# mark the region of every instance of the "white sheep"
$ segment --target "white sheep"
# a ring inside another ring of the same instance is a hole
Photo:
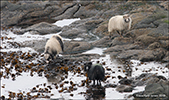
[[[132,20],[130,16],[127,14],[123,15],[118,15],[114,16],[109,19],[108,28],[109,35],[111,36],[111,32],[115,32],[116,31],[121,37],[123,34],[124,30],[129,30],[131,28],[131,24]]]
[[[63,52],[64,47],[62,37],[59,35],[56,34],[52,36],[47,42],[45,46],[44,56],[46,60],[47,63],[49,63],[49,61],[53,61],[56,57],[56,55]]]

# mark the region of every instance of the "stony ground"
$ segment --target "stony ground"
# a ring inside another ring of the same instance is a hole
[[[81,69],[83,64],[82,61],[87,61],[92,58],[101,57],[98,55],[84,55],[80,53],[91,49],[95,47],[107,48],[103,53],[108,54],[113,58],[122,60],[127,62],[131,59],[135,59],[139,60],[143,62],[154,61],[158,61],[168,63],[169,59],[169,35],[168,31],[169,27],[168,12],[168,1],[146,2],[145,1],[137,2],[130,0],[124,2],[96,1],[87,2],[82,0],[78,1],[35,1],[20,1],[10,0],[8,1],[1,1],[1,30],[5,30],[10,29],[16,34],[21,35],[26,32],[30,32],[33,34],[45,35],[46,34],[61,32],[60,35],[64,38],[76,39],[77,38],[83,38],[80,40],[64,41],[65,48],[65,52],[62,54],[68,59],[62,58],[54,64],[59,64],[60,67],[53,69],[54,68],[49,69],[43,60],[39,60],[39,64],[35,64],[31,63],[29,64],[21,62],[17,60],[18,58],[23,60],[32,61],[42,53],[44,49],[44,46],[47,40],[41,40],[27,41],[21,44],[16,42],[11,44],[9,41],[10,47],[5,47],[1,46],[0,49],[11,48],[30,47],[34,49],[40,53],[38,54],[33,54],[18,52],[1,52],[1,68],[6,71],[0,73],[0,77],[8,78],[10,75],[14,81],[16,76],[23,71],[29,70],[31,75],[31,72],[37,72],[39,76],[44,72],[46,77],[54,75],[56,70],[63,73],[74,70],[77,74],[79,72],[79,68]],[[108,35],[107,26],[108,21],[112,16],[120,14],[127,14],[125,13],[131,14],[133,20],[131,29],[125,32],[124,37],[121,37],[117,34],[113,34],[112,39],[109,39]],[[75,22],[68,26],[61,27],[51,24],[59,20],[66,19],[70,18],[80,18],[81,20]],[[162,77],[157,75],[153,80],[157,78],[156,83],[152,85],[161,88],[159,84],[165,84],[164,87],[168,88],[168,80]],[[14,69],[16,70],[16,74],[11,74],[9,70]],[[21,28],[21,30],[13,30],[12,26]],[[13,39],[6,37],[1,37],[2,41],[6,39]],[[11,67],[9,68],[5,67],[5,65],[11,63]],[[152,88],[145,88],[146,93],[151,93],[147,90]],[[50,90],[50,86],[49,89],[43,90],[43,92]],[[169,69],[169,63],[165,66]],[[11,99],[14,93],[10,93]],[[161,82],[160,79],[162,79],[166,82]],[[79,67],[73,67],[73,68],[70,66],[81,66]],[[126,83],[131,85],[132,81],[128,81],[131,83]],[[36,86],[31,92],[36,90]],[[72,57],[70,59],[69,56],[71,53]],[[164,93],[168,96],[165,89]],[[30,96],[32,99],[36,96]],[[149,77],[144,75],[141,77]],[[18,98],[21,94],[17,94]],[[27,94],[29,99],[29,94],[28,92]],[[129,90],[132,90],[131,86]],[[143,95],[145,93],[139,93]]]

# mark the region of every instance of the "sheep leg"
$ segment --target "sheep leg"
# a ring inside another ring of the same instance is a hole
[[[111,39],[111,32],[109,32],[109,39]]]
[[[101,85],[101,81],[99,79],[98,81],[98,85]]]
[[[93,80],[93,86],[95,86],[95,80]]]
[[[121,36],[119,37],[123,36],[121,34],[117,29],[116,32]]]

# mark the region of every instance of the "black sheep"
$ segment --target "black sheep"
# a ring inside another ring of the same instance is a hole
[[[92,65],[92,62],[89,62],[85,64],[85,71],[87,71],[87,75],[89,79],[89,80],[93,80],[93,85],[95,85],[95,80],[97,80],[97,85],[101,85],[101,81],[103,81],[105,77],[105,71],[103,67],[101,66],[103,65],[97,64]]]

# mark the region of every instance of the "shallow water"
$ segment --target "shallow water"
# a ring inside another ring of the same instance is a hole
[[[37,88],[42,88],[46,87],[43,85],[45,82],[46,86],[49,86],[49,84],[52,88],[50,93],[43,93],[50,96],[51,94],[50,98],[55,98],[76,99],[86,99],[86,95],[82,92],[86,92],[89,88],[85,86],[76,86],[74,87],[78,90],[75,90],[69,93],[64,93],[67,91],[60,92],[58,91],[62,89],[62,87],[58,87],[58,89],[55,89],[55,85],[52,84],[54,83],[58,83],[59,85],[63,83],[64,82],[59,82],[60,77],[65,75],[58,75],[53,78],[50,79],[45,77],[43,73],[41,77],[40,77],[36,74],[38,73],[33,73],[33,76],[30,76],[30,72],[22,72],[21,75],[17,76],[14,81],[13,81],[11,77],[8,79],[2,77],[1,80],[1,86],[4,86],[4,88],[1,88],[1,95],[8,97],[9,93],[9,91],[18,93],[19,92],[25,93],[30,92],[33,87],[40,86]],[[35,40],[40,39],[38,40],[46,39],[50,38],[53,34],[43,35],[33,35],[28,32],[22,35],[17,35],[12,32],[13,31],[9,31],[4,34],[3,33],[5,32],[2,32],[2,36],[7,36],[8,38],[11,37],[12,39],[1,40],[1,46],[2,48],[7,47],[5,49],[1,49],[1,52],[18,51],[34,53],[36,53],[36,51],[31,48],[27,47],[23,48],[15,47],[17,48],[10,48],[12,47],[8,44],[9,40],[11,42],[16,42],[21,43],[25,41]],[[95,63],[98,61],[101,63],[106,63],[102,66],[106,69],[106,68],[110,68],[112,70],[106,70],[106,74],[110,76],[105,82],[101,82],[103,86],[110,83],[113,84],[118,84],[119,78],[118,80],[118,76],[126,77],[126,73],[122,70],[124,70],[123,66],[125,66],[114,59],[113,59],[108,55],[103,56],[105,57],[101,57],[98,59],[92,59],[92,62]],[[165,64],[160,63],[156,62],[151,62],[141,63],[140,61],[136,60],[131,60],[132,64],[132,69],[133,71],[131,77],[135,77],[140,75],[141,74],[146,72],[151,73],[157,73],[158,75],[162,75],[168,78],[168,70],[169,69],[165,68]],[[102,98],[107,99],[122,99],[127,98],[127,96],[136,92],[143,91],[145,87],[146,86],[139,86],[141,87],[136,87],[132,92],[126,93],[120,93],[116,91],[116,88],[106,88],[104,92],[105,92],[105,96]],[[69,71],[67,76],[68,76],[64,81],[71,81],[75,83],[76,84],[82,84],[82,80],[86,80],[86,76],[77,73],[75,74]],[[55,23],[54,24],[62,27],[66,25],[68,25],[73,22],[81,19],[67,19],[65,20],[59,21]],[[104,55],[103,52],[106,48],[92,48],[94,49],[85,52],[82,54],[97,54]],[[71,86],[70,82],[68,84],[64,84],[64,88],[68,88]],[[81,38],[77,38],[73,40],[82,40]],[[37,64],[36,60],[41,59],[39,58],[34,60]],[[12,73],[15,73],[15,70],[12,70]],[[6,65],[6,67],[10,67],[10,65]],[[2,72],[5,69],[1,69]],[[66,40],[70,40],[68,39],[63,39]],[[60,33],[55,33],[58,34]],[[35,93],[30,93],[33,94]]]

